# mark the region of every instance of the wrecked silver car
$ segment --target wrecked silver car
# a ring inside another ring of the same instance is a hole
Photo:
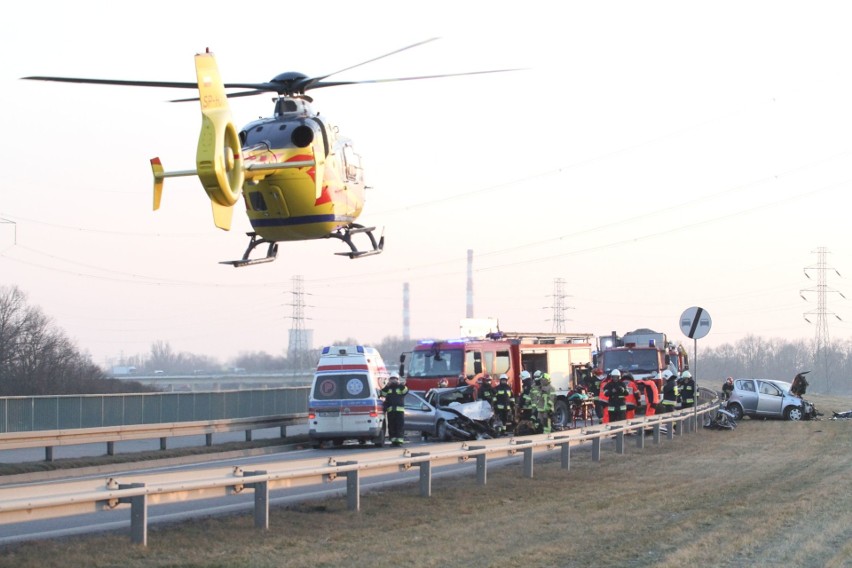
[[[819,414],[812,403],[790,393],[791,383],[774,380],[746,379],[737,379],[734,383],[734,389],[727,404],[727,410],[733,414],[735,420],[740,420],[745,416],[756,418],[781,418],[792,421],[816,419]]]
[[[474,400],[472,386],[432,389],[423,397],[416,393],[409,391],[405,401],[405,431],[418,431],[425,438],[433,438],[440,441],[485,439],[498,437],[498,421],[489,403],[483,400]]]

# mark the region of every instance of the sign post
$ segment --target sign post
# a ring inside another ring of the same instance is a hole
[[[680,318],[680,327],[683,333],[694,341],[693,352],[693,379],[695,383],[696,397],[698,393],[697,366],[697,340],[706,336],[710,331],[712,324],[712,320],[708,312],[700,307],[690,307],[683,312]],[[694,407],[694,423],[697,432],[697,403]]]

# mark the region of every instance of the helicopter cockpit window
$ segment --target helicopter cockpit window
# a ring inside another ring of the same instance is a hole
[[[257,211],[265,211],[268,209],[263,195],[260,191],[256,191],[250,192],[248,194],[250,205],[252,210]]]
[[[290,113],[298,111],[298,106],[294,100],[288,99],[282,99],[277,100],[275,112],[276,116],[285,113]]]
[[[347,178],[351,180],[355,180],[359,179],[361,170],[360,157],[351,146],[345,146],[343,152],[345,163]]]

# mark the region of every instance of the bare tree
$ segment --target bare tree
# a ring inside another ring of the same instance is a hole
[[[86,392],[116,392],[120,388],[107,382],[101,370],[68,339],[39,308],[27,304],[26,296],[18,287],[0,287],[0,394],[21,395],[64,394]]]

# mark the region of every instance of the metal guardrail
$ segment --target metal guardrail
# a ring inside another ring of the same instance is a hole
[[[235,432],[242,431],[246,432],[246,441],[251,441],[253,430],[281,427],[281,438],[286,436],[286,427],[304,423],[307,417],[307,412],[276,416],[193,422],[164,423],[153,425],[137,425],[113,427],[9,433],[0,435],[0,449],[5,450],[45,447],[45,461],[53,461],[53,447],[84,444],[107,443],[106,451],[107,455],[115,455],[115,443],[119,441],[140,440],[159,438],[161,451],[168,449],[168,437],[206,435],[206,446],[213,446],[213,433]]]
[[[459,443],[444,443],[418,447],[417,451],[394,449],[369,452],[358,456],[358,460],[337,461],[335,457],[266,463],[257,469],[220,467],[169,474],[132,474],[126,479],[71,481],[24,487],[0,488],[0,525],[13,523],[109,510],[129,505],[131,521],[131,541],[138,544],[147,545],[147,505],[231,495],[247,490],[254,491],[254,521],[256,528],[269,528],[269,491],[278,488],[330,483],[345,477],[347,502],[349,510],[360,510],[360,478],[406,471],[416,466],[419,470],[419,487],[421,496],[432,496],[432,468],[475,460],[477,480],[480,485],[486,485],[488,460],[523,455],[523,476],[533,478],[535,454],[561,449],[561,468],[570,469],[571,448],[581,443],[592,442],[592,461],[601,461],[602,440],[614,438],[616,453],[625,454],[625,436],[636,431],[636,447],[645,448],[645,430],[652,430],[653,444],[660,444],[664,425],[668,439],[697,430],[698,417],[716,409],[718,402],[716,398],[695,408],[615,423],[547,434]]]
[[[280,415],[307,412],[309,386],[209,392],[190,392],[12,397],[0,398],[0,441],[4,433],[112,427],[133,425],[205,421]]]
[[[245,431],[247,441],[251,440],[252,430],[281,427],[281,436],[285,437],[285,427],[307,419],[308,387],[285,387],[270,389],[210,392],[122,394],[118,395],[84,395],[29,397],[10,397],[0,399],[0,450],[45,447],[45,461],[53,461],[53,447],[106,442],[106,455],[115,455],[115,442],[159,438],[161,451],[167,449],[167,437],[206,434],[206,445],[211,447],[213,433]]]

